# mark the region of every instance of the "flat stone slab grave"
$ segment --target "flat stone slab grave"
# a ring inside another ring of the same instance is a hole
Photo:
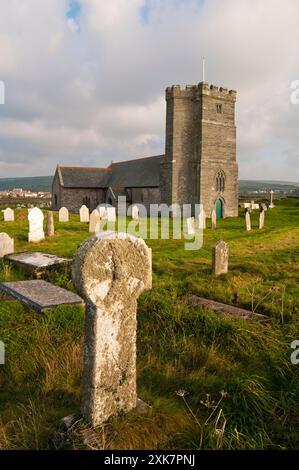
[[[84,305],[84,301],[76,294],[42,280],[27,280],[29,281],[6,282],[0,284],[0,291],[10,298],[20,301],[30,307],[40,312],[42,312],[60,305]]]
[[[270,321],[271,319],[264,315],[244,309],[230,305],[222,303],[209,299],[202,298],[195,295],[191,295],[186,298],[186,303],[192,307],[200,306],[207,310],[212,310],[217,313],[221,314],[222,313],[239,317],[247,320],[254,319],[252,320]]]
[[[36,276],[36,277],[40,277],[44,272],[50,269],[57,269],[67,265],[71,264],[72,260],[70,259],[58,257],[58,256],[40,252],[28,252],[24,253],[8,255],[4,258],[15,264],[22,269]]]

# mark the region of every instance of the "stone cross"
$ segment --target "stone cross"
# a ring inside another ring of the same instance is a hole
[[[134,220],[138,220],[139,218],[139,210],[138,206],[134,205],[132,208],[132,219]]]
[[[202,208],[199,213],[198,219],[199,225],[199,229],[203,230],[206,229],[206,215],[204,209]]]
[[[217,226],[217,218],[215,209],[213,209],[211,217],[212,219],[212,230],[215,230]]]
[[[5,223],[6,222],[13,222],[15,219],[14,214],[14,210],[10,208],[8,208],[2,211],[3,213]]]
[[[67,208],[63,207],[59,210],[59,222],[69,222],[69,212]]]
[[[8,234],[4,233],[0,233],[0,258],[4,258],[4,256],[15,253],[14,252],[14,239],[10,238]]]
[[[90,214],[89,227],[89,232],[91,233],[95,233],[100,232],[101,228],[101,217],[98,211],[96,209]]]
[[[116,220],[116,209],[113,207],[108,207],[107,210],[107,218],[108,222],[115,222]]]
[[[187,218],[186,223],[187,221],[187,234],[190,235],[195,235],[195,221],[194,217],[189,217],[191,218]]]
[[[86,240],[78,250],[75,256],[72,270],[74,283],[79,293],[86,302],[84,359],[82,412],[84,417],[96,426],[108,420],[108,418],[121,412],[128,412],[136,407],[137,400],[136,385],[136,332],[137,324],[136,317],[138,296],[145,290],[151,289],[152,282],[151,251],[143,240],[125,233],[105,232],[97,235]]]
[[[89,209],[86,205],[82,205],[79,211],[80,218],[80,222],[84,223],[88,223],[90,218],[90,214]]]
[[[31,242],[38,242],[44,239],[45,235],[43,229],[43,224],[44,216],[42,212],[39,208],[35,207],[36,208],[31,209],[28,215],[29,227],[28,241]]]
[[[218,276],[222,274],[226,274],[228,271],[229,249],[228,244],[223,241],[218,241],[213,249],[212,269],[214,276]]]
[[[51,237],[55,235],[54,222],[53,212],[49,211],[48,211],[47,215],[46,224],[46,235],[47,237]]]
[[[263,229],[265,224],[265,211],[263,207],[261,205],[260,207],[259,224],[259,229]]]
[[[245,209],[245,223],[246,229],[247,231],[251,231],[251,220],[250,211],[247,209]]]
[[[272,189],[270,192],[270,203],[269,208],[271,209],[275,207],[273,202],[273,198],[274,192]]]

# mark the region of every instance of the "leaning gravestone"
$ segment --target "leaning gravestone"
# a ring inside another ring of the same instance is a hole
[[[190,235],[195,235],[195,221],[194,217],[190,217],[192,218],[187,218],[186,222],[187,224],[187,234]]]
[[[99,213],[96,209],[91,213],[89,223],[89,232],[92,233],[100,232],[101,226],[101,218]]]
[[[0,233],[0,259],[5,257],[7,255],[14,253],[14,239],[10,238],[8,234],[4,233]]]
[[[260,207],[259,224],[259,229],[263,229],[265,224],[265,212],[262,206]]]
[[[134,205],[132,208],[132,219],[134,220],[138,220],[139,218],[139,210],[138,206]]]
[[[43,224],[44,216],[42,212],[39,208],[36,207],[32,209],[31,210],[28,216],[29,226],[28,242],[38,242],[44,239],[45,235],[43,229]]]
[[[108,222],[115,222],[116,220],[116,209],[113,207],[108,207],[107,210],[107,218]]]
[[[82,412],[84,417],[90,421],[92,425],[96,426],[108,420],[112,416],[122,412],[128,412],[136,407],[137,402],[136,383],[136,322],[137,299],[143,291],[151,288],[152,277],[151,264],[151,251],[142,239],[138,239],[131,235],[123,233],[107,232],[95,236],[85,241],[78,250],[74,259],[73,268],[73,281],[79,293],[86,301],[85,335]]]
[[[69,222],[69,212],[67,208],[63,207],[59,210],[59,222]]]
[[[218,241],[216,245],[213,250],[212,270],[214,275],[218,276],[222,274],[226,274],[228,271],[228,267],[229,251],[228,244],[223,241]]]
[[[6,222],[13,222],[15,219],[14,214],[14,210],[10,208],[8,208],[2,211],[3,213],[5,223]]]
[[[245,209],[245,223],[246,229],[247,231],[251,231],[251,220],[250,211],[249,209]]]
[[[82,205],[79,212],[80,216],[80,222],[84,223],[88,223],[90,218],[90,214],[89,210],[87,206],[83,205],[83,207]]]
[[[215,209],[213,209],[211,217],[212,219],[212,230],[215,230],[217,227],[217,218]]]
[[[47,214],[46,225],[46,235],[47,237],[51,237],[55,235],[54,222],[53,212],[49,211]]]

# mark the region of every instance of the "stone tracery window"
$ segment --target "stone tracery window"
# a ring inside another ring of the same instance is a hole
[[[219,170],[216,175],[216,191],[219,192],[223,192],[225,189],[225,174],[223,170]]]

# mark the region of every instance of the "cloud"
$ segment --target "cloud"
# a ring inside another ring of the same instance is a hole
[[[206,79],[211,83],[237,89],[238,158],[241,178],[287,179],[299,180],[299,136],[298,129],[299,107],[290,103],[290,83],[299,78],[297,46],[299,42],[299,30],[296,24],[299,12],[298,0],[208,0],[112,0],[105,2],[94,0],[69,1],[65,0],[29,0],[25,2],[0,0],[0,79],[6,84],[6,104],[0,106],[0,176],[53,174],[56,164],[82,164],[104,166],[110,162],[164,152],[165,112],[164,90],[167,85],[196,83],[201,80],[201,59],[206,56]]]

